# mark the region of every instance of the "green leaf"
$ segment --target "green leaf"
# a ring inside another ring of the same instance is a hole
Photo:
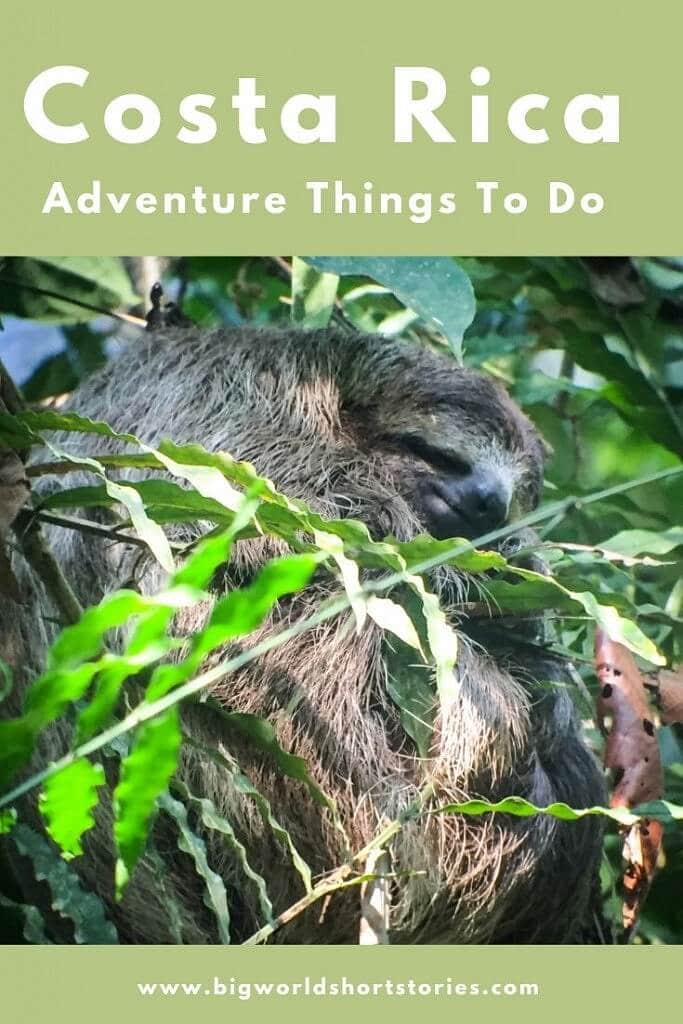
[[[0,906],[15,914],[17,918],[22,920],[22,936],[29,945],[47,945],[52,944],[46,933],[45,924],[42,913],[36,906],[24,903],[19,904],[0,893]]]
[[[446,712],[457,698],[458,682],[455,672],[458,648],[458,635],[448,622],[436,595],[427,590],[421,577],[412,575],[407,578],[408,584],[420,598],[426,625],[429,647],[435,663],[437,687],[442,711]]]
[[[146,843],[148,830],[157,799],[166,788],[176,768],[181,739],[177,708],[173,709],[145,724],[139,729],[130,753],[122,760],[119,782],[114,792],[114,834],[119,855],[116,870],[116,892],[120,899]]]
[[[293,865],[302,879],[306,892],[312,892],[312,879],[311,870],[298,851],[289,833],[274,816],[270,803],[241,770],[235,761],[229,759],[216,749],[191,741],[192,745],[203,751],[204,755],[226,771],[228,783],[241,795],[251,799],[256,805],[266,826],[270,828],[276,838],[290,855]],[[348,846],[348,841],[337,820],[331,800],[324,796],[316,801],[333,810],[334,822]]]
[[[232,528],[201,541],[177,572],[172,582],[172,587],[185,586],[194,589],[199,592],[205,591],[211,582],[218,569],[229,562],[235,529],[235,525],[239,528],[240,523],[234,524]],[[256,502],[250,501],[246,512],[251,513],[255,512]]]
[[[207,829],[221,833],[225,838],[226,844],[234,855],[245,876],[252,882],[256,890],[261,910],[266,922],[271,922],[273,918],[273,907],[268,893],[265,879],[251,867],[244,845],[239,841],[231,824],[224,816],[220,814],[212,800],[192,794],[186,785],[178,779],[175,786],[185,802],[190,804],[197,810],[202,823]]]
[[[410,541],[397,543],[396,548],[404,559],[409,569],[413,565],[437,558],[442,559],[444,554],[459,544],[466,546],[469,542],[462,538],[453,538],[445,540],[437,540],[427,535],[419,535]],[[470,547],[454,557],[444,560],[443,564],[449,565],[469,573],[483,573],[491,570],[504,568],[507,563],[506,558],[497,551],[479,550]]]
[[[258,749],[269,756],[283,774],[305,784],[312,798],[320,805],[334,811],[334,803],[324,792],[311,776],[305,759],[284,750],[278,741],[274,728],[270,722],[258,716],[242,712],[223,712],[221,716],[227,727],[232,727]]]
[[[337,535],[320,530],[314,530],[314,540],[316,545],[320,550],[330,554],[336,563],[340,571],[341,579],[356,620],[356,629],[359,634],[362,629],[365,621],[367,607],[367,603],[361,592],[361,585],[358,565],[344,553],[344,544],[341,538]]]
[[[179,828],[178,848],[193,859],[197,873],[205,881],[205,903],[214,913],[221,944],[230,944],[230,920],[225,886],[222,879],[208,864],[205,842],[190,827],[186,808],[180,801],[173,798],[167,792],[158,797],[158,805],[173,818]]]
[[[0,721],[0,787],[4,787],[14,774],[30,760],[36,736],[39,729],[39,724],[30,718],[21,718],[5,721]]]
[[[94,764],[85,759],[79,759],[48,779],[40,796],[39,803],[40,810],[45,820],[48,833],[61,849],[67,860],[82,854],[81,836],[96,823],[92,811],[98,804],[97,789],[105,784],[104,770],[100,764]]]
[[[652,664],[661,665],[666,665],[666,658],[660,654],[655,645],[642,631],[635,623],[622,617],[614,606],[603,604],[598,601],[594,594],[587,592],[574,592],[568,591],[570,597],[581,604],[585,610],[612,640],[621,643],[633,652]]]
[[[0,658],[0,703],[8,697],[12,691],[13,687],[13,679],[11,667],[6,662]]]
[[[19,852],[31,860],[37,881],[45,881],[50,889],[52,908],[64,918],[73,921],[75,942],[79,944],[118,944],[118,937],[115,927],[105,916],[103,905],[94,893],[83,889],[77,875],[50,845],[46,840],[23,824],[18,824],[11,835]]]
[[[21,257],[6,258],[0,267],[0,311],[18,316],[55,322],[75,322],[93,319],[99,313],[67,301],[72,299],[106,310],[112,310],[137,304],[138,297],[133,290],[121,258],[108,256],[67,256],[31,258]],[[39,290],[52,291],[53,295],[41,295]]]
[[[16,810],[9,808],[8,809],[0,810],[0,835],[5,835],[11,832],[17,820]]]
[[[394,634],[407,645],[417,650],[422,654],[422,646],[416,629],[406,610],[400,605],[390,599],[370,595],[367,599],[367,613],[381,628]]]
[[[126,679],[159,660],[171,649],[173,642],[166,634],[174,611],[179,601],[186,606],[202,600],[206,597],[205,589],[211,582],[216,571],[229,560],[234,533],[248,523],[257,508],[258,502],[254,497],[246,496],[234,514],[231,528],[201,541],[182,567],[175,574],[167,591],[150,600],[149,609],[139,617],[123,656],[114,657],[97,678],[94,697],[87,706],[80,710],[77,725],[77,742],[83,742],[103,726],[114,711],[122,686]],[[197,649],[178,665],[165,665],[157,671],[155,687],[161,679],[168,681],[188,678],[201,661],[202,652]]]
[[[638,529],[622,531],[600,544],[604,549],[628,556],[634,556],[646,552],[658,555],[664,555],[683,544],[683,528],[675,526],[660,532]]]
[[[445,805],[430,813],[447,814],[463,814],[477,816],[490,813],[503,813],[523,817],[539,814],[545,814],[563,821],[575,821],[587,816],[603,816],[611,819],[621,825],[628,826],[633,825],[643,818],[657,819],[662,821],[683,820],[683,807],[661,800],[655,801],[632,808],[595,806],[579,809],[575,809],[562,802],[556,802],[546,806],[538,806],[520,797],[512,796],[493,803],[486,800],[473,800]]]
[[[299,257],[294,256],[292,262],[292,322],[309,329],[326,327],[332,314],[336,297],[339,278],[336,274],[320,272],[306,263]]]
[[[160,636],[167,627],[171,616],[171,610],[167,608],[154,610],[138,622],[138,627],[127,649],[136,652],[130,655],[105,657],[100,661],[101,669],[97,675],[90,700],[86,705],[79,710],[76,725],[76,744],[81,744],[91,737],[108,722],[116,708],[123,684],[129,678],[136,675],[163,657],[173,646],[172,639]],[[154,632],[160,634],[143,645],[136,643],[138,631],[148,626],[150,622],[154,622],[155,626]]]
[[[305,257],[316,269],[342,275],[367,276],[390,289],[403,304],[417,313],[447,338],[456,357],[461,358],[463,334],[475,315],[474,293],[469,278],[453,259],[446,257]]]
[[[199,495],[197,491],[183,487],[171,481],[160,479],[132,481],[127,485],[138,493],[149,515],[153,518],[158,507],[168,514],[176,512],[176,519],[185,518],[188,522],[203,518],[222,523],[232,520],[233,516],[219,503]],[[114,504],[116,500],[112,493],[103,485],[95,485],[58,490],[47,496],[38,506],[41,510],[46,509],[99,507]]]
[[[169,573],[173,573],[174,563],[169,543],[161,527],[147,515],[144,503],[139,493],[133,487],[115,482],[107,477],[103,466],[90,457],[75,455],[46,440],[45,444],[57,458],[68,461],[85,468],[102,478],[105,489],[112,501],[122,504],[126,508],[135,529],[140,538],[144,540],[160,564]]]
[[[215,604],[207,624],[202,630],[194,634],[189,655],[182,662],[160,665],[153,674],[146,692],[146,701],[156,700],[187,679],[196,671],[205,657],[212,651],[238,637],[248,634],[262,624],[275,602],[285,595],[295,592],[305,587],[320,561],[320,557],[313,554],[299,554],[272,560],[261,569],[253,583],[244,588],[233,590]]]
[[[417,662],[410,648],[400,644],[395,644],[386,651],[387,663],[387,692],[399,710],[399,714],[402,727],[415,744],[420,758],[428,758],[431,746],[436,705],[436,694],[430,666]]]
[[[64,629],[53,644],[49,654],[48,665],[50,669],[71,668],[98,654],[102,650],[104,637],[109,631],[123,626],[131,617],[153,611],[160,606],[174,609],[195,603],[198,596],[192,589],[176,587],[151,597],[144,596],[132,590],[121,590],[107,596],[98,604],[87,609],[77,623]]]
[[[521,582],[514,583],[495,579],[487,582],[486,589],[488,598],[494,601],[501,610],[516,613],[535,611],[546,608],[573,615],[584,612],[606,632],[610,639],[623,644],[636,654],[654,664],[664,664],[665,660],[654,644],[635,623],[621,616],[615,607],[607,603],[601,603],[593,593],[586,591],[581,592],[569,590],[552,577],[517,567],[510,567],[510,571],[522,578]]]

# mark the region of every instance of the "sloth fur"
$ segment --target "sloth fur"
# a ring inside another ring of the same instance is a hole
[[[542,806],[558,800],[585,807],[604,800],[601,772],[582,740],[561,666],[547,657],[518,623],[507,629],[479,617],[476,631],[457,604],[473,587],[485,595],[485,582],[442,567],[429,578],[459,635],[457,700],[436,726],[430,758],[419,758],[386,687],[401,651],[372,623],[357,636],[346,614],[304,633],[217,684],[211,695],[227,709],[264,716],[273,724],[281,746],[305,759],[313,777],[336,802],[342,830],[301,783],[283,777],[270,760],[232,732],[209,704],[184,708],[184,727],[195,743],[184,745],[179,775],[196,796],[208,796],[233,826],[255,869],[265,878],[277,913],[303,896],[303,886],[285,849],[263,821],[251,798],[241,794],[207,751],[217,750],[238,761],[288,831],[316,878],[339,865],[410,805],[429,777],[435,781],[435,807],[469,798],[520,795]],[[418,345],[331,330],[315,331],[228,328],[211,330],[158,331],[129,346],[82,386],[71,404],[77,412],[134,433],[152,445],[167,437],[178,443],[195,442],[249,461],[287,495],[303,499],[326,516],[361,518],[375,537],[409,538],[425,531],[424,480],[433,470],[415,449],[416,438],[442,447],[469,466],[493,465],[510,486],[510,516],[520,516],[537,505],[542,479],[542,446],[533,426],[496,383]],[[392,943],[570,943],[598,941],[600,825],[592,818],[569,824],[541,815],[529,818],[429,815],[411,822],[390,842]],[[172,943],[167,907],[171,896],[182,910],[183,942],[216,943],[215,921],[202,902],[202,884],[189,857],[178,851],[172,825],[161,813],[154,830],[156,859],[143,858],[121,904],[114,902],[110,808],[105,805],[76,865],[86,884],[101,894],[124,942]],[[91,604],[113,589],[132,584],[151,594],[163,584],[163,571],[137,548],[54,527],[47,534],[58,561],[83,604]],[[23,569],[24,600],[5,621],[5,645],[13,645],[15,668],[27,677],[42,666],[52,612],[39,584]],[[322,914],[317,905],[277,932],[273,941],[293,943],[357,943],[359,922],[358,889],[336,892]],[[254,884],[246,879],[223,836],[195,825],[206,842],[209,864],[225,879],[235,941],[243,941],[263,924]],[[281,602],[250,644],[309,614],[340,585],[323,572],[304,593]],[[283,542],[264,537],[239,542],[216,591],[247,582],[266,559],[285,550]],[[124,446],[73,433],[59,440],[69,450],[96,453]],[[188,636],[205,622],[207,607],[180,611],[173,629]],[[69,727],[62,724],[42,740],[40,758],[55,758],[65,746]],[[171,537],[186,542],[203,529],[196,524],[170,528]],[[76,472],[58,481],[60,487],[86,481]],[[126,470],[122,478],[149,476],[149,472]],[[115,761],[104,761],[115,782]]]

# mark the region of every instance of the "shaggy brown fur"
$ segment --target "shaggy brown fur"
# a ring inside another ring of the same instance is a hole
[[[164,437],[201,444],[250,461],[288,495],[304,499],[324,514],[362,518],[374,536],[408,538],[425,529],[424,482],[438,470],[415,450],[416,441],[467,467],[492,466],[510,488],[510,516],[522,515],[538,502],[542,472],[541,444],[533,427],[497,384],[419,346],[327,331],[190,330],[141,339],[86,382],[73,403],[76,410],[154,443]],[[316,876],[335,867],[410,804],[428,776],[437,782],[436,805],[455,799],[519,794],[541,805],[560,799],[581,807],[604,799],[600,770],[581,741],[566,687],[547,683],[562,676],[519,632],[482,628],[475,638],[455,604],[472,582],[450,570],[440,570],[432,580],[460,633],[457,699],[438,729],[438,748],[428,764],[418,758],[387,693],[387,675],[397,654],[377,628],[368,625],[358,638],[345,615],[301,636],[217,685],[213,695],[227,708],[267,716],[284,747],[306,758],[313,776],[336,800],[346,838],[302,785],[283,778],[269,761],[231,733],[210,706],[187,709],[185,726],[199,744],[235,757],[268,799]],[[526,819],[433,816],[408,825],[390,844],[394,872],[390,941],[398,943],[580,942],[593,940],[600,829],[593,819],[567,825],[543,816]],[[109,814],[103,815],[79,867],[88,883],[103,896],[126,942],[173,942],[164,905],[170,892],[183,908],[184,942],[215,942],[216,933],[191,861],[176,850],[174,835],[160,818],[155,842],[167,864],[162,886],[154,863],[143,861],[121,906],[113,904]],[[181,775],[196,795],[207,795],[234,825],[255,868],[265,876],[278,913],[303,894],[291,861],[248,797],[241,796],[225,772],[196,747],[185,746]],[[140,550],[54,528],[49,536],[58,560],[85,604],[131,581],[151,593],[164,581],[159,566],[140,560]],[[358,939],[358,894],[353,889],[334,895],[321,923],[317,907],[277,933],[276,942],[355,943]],[[220,834],[206,832],[209,861],[227,882],[236,942],[261,925],[254,887],[242,874]],[[33,588],[34,616],[15,619],[15,647],[25,647],[24,666],[38,667],[46,644],[35,608],[47,605],[37,583],[25,578],[26,595]],[[336,586],[326,577],[295,599],[281,603],[259,636],[267,635],[311,612]],[[221,587],[243,582],[282,545],[264,538],[239,543]],[[189,635],[206,616],[206,608],[180,612],[176,628]],[[92,439],[73,435],[60,441],[66,447],[92,452]],[[172,530],[183,541],[197,533],[197,525]],[[52,734],[51,757],[65,738]]]

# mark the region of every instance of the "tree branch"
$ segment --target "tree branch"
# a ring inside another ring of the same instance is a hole
[[[26,523],[24,517],[25,513],[21,512],[14,523],[13,529],[22,552],[27,561],[42,582],[66,624],[73,624],[80,618],[83,609],[41,534],[36,523]],[[21,412],[25,406],[22,397],[0,360],[0,408],[15,415]],[[29,492],[27,487],[26,498]]]

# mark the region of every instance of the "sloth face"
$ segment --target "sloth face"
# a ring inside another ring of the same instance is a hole
[[[495,530],[533,510],[538,503],[541,491],[543,458],[540,438],[530,423],[504,392],[485,378],[468,374],[471,389],[465,409],[461,403],[445,402],[441,408],[426,414],[416,409],[414,428],[394,438],[397,454],[410,461],[413,470],[406,475],[414,508],[428,531],[439,540],[457,536],[473,539]]]
[[[494,453],[485,453],[479,458],[470,459],[462,453],[440,444],[436,445],[419,434],[411,433],[396,439],[397,448],[404,451],[414,460],[412,470],[412,502],[429,532],[439,540],[458,536],[473,539],[503,526],[509,520],[516,489],[514,466],[507,465],[504,459],[486,457]]]
[[[473,540],[525,515],[537,506],[542,488],[543,448],[538,432],[501,386],[487,376],[454,366],[452,361],[426,352],[396,370],[374,402],[366,404],[365,433],[375,451],[380,451],[399,491],[414,510],[426,530],[439,540],[458,536]]]

